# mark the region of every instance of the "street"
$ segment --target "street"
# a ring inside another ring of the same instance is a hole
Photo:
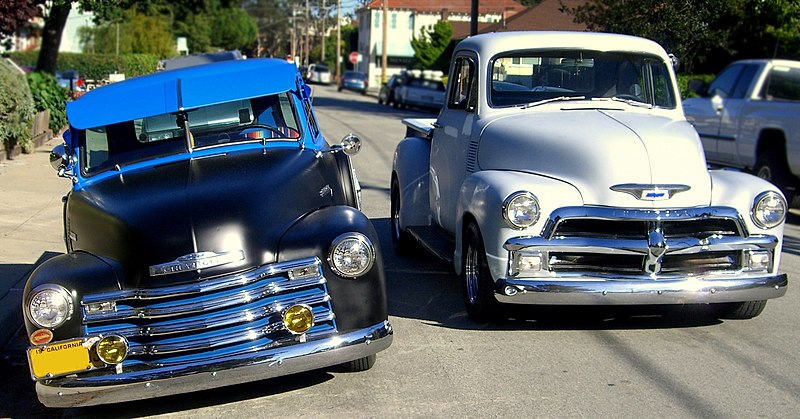
[[[238,418],[267,417],[683,417],[714,418],[759,417],[782,418],[797,417],[800,407],[800,292],[795,280],[800,277],[800,212],[793,212],[787,222],[781,269],[789,275],[790,285],[786,296],[769,302],[762,315],[750,320],[716,320],[703,315],[703,311],[644,307],[617,309],[515,309],[513,319],[488,325],[470,322],[463,308],[460,285],[448,265],[420,251],[414,256],[400,257],[393,252],[389,231],[389,183],[394,149],[405,133],[402,117],[432,117],[436,114],[377,105],[376,97],[337,91],[335,86],[314,86],[314,111],[329,142],[334,144],[351,131],[363,140],[362,152],[352,158],[363,189],[363,208],[380,234],[388,287],[390,321],[394,328],[394,341],[370,371],[359,373],[320,371],[196,393],[116,405],[61,410],[44,408],[37,401],[25,358],[22,335],[5,349],[0,396],[0,417],[215,417]],[[58,241],[62,231],[54,228],[51,238],[38,239]]]

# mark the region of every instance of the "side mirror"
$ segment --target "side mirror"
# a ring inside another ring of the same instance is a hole
[[[66,173],[71,171],[75,168],[77,161],[77,157],[71,147],[66,144],[61,144],[55,147],[54,147],[50,154],[49,160],[52,167],[58,172],[58,176],[62,177],[73,178]]]
[[[345,136],[342,140],[340,144],[341,148],[344,152],[344,153],[352,156],[358,153],[361,149],[362,143],[359,137],[354,134],[350,133]]]
[[[707,96],[706,88],[707,89],[706,83],[699,79],[693,79],[688,82],[688,89],[702,97]]]
[[[681,62],[679,58],[673,54],[669,54],[668,57],[670,60],[672,65],[675,72],[679,71],[681,64]]]

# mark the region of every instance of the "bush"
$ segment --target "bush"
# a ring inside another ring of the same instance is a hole
[[[58,132],[67,124],[66,111],[66,102],[68,98],[68,94],[65,89],[60,86],[55,77],[49,74],[40,72],[29,73],[27,79],[33,99],[34,107],[37,113],[49,108],[50,112],[50,122],[49,127],[54,133]]]
[[[713,74],[677,74],[677,80],[682,100],[698,96],[697,94],[689,89],[688,86],[689,81],[693,79],[700,79],[706,83],[710,83],[714,79],[715,75]]]
[[[32,96],[24,75],[4,60],[0,60],[0,140],[8,153],[15,145],[19,145],[24,152],[31,152],[33,145],[31,137],[32,122],[34,114],[34,109]]]
[[[145,54],[127,54],[123,55],[99,54],[59,53],[57,65],[57,71],[70,70],[77,70],[83,78],[93,80],[105,80],[109,74],[118,73],[124,74],[128,78],[151,73],[155,71],[158,65],[159,57],[155,55]],[[38,58],[38,51],[28,51],[24,52],[13,52],[9,54],[14,61],[21,65],[34,68]]]

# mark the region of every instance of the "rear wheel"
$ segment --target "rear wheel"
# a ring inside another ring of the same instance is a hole
[[[494,282],[489,271],[482,237],[475,223],[471,222],[466,229],[464,235],[464,251],[461,278],[465,308],[470,319],[480,323],[499,319],[501,312],[501,307],[494,296]]]
[[[786,196],[787,202],[791,203],[793,198],[792,191],[788,188],[792,182],[793,177],[788,166],[785,156],[778,152],[769,150],[761,155],[760,155],[754,168],[755,175],[776,185]]]
[[[399,221],[399,217],[401,206],[401,197],[398,180],[393,177],[391,188],[390,213],[391,214],[390,221],[391,226],[392,242],[396,253],[402,255],[409,253],[413,245],[413,239],[407,232],[402,229]]]
[[[719,318],[730,319],[750,319],[760,315],[766,305],[767,301],[765,300],[758,300],[756,301],[750,301],[734,303],[724,303],[716,304],[717,314]]]

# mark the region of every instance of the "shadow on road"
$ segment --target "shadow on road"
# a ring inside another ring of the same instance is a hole
[[[418,108],[408,109],[397,109],[387,105],[378,104],[376,99],[372,97],[373,101],[369,102],[348,100],[338,97],[313,97],[313,106],[316,108],[330,108],[353,113],[354,105],[360,108],[369,108],[370,113],[379,114],[390,114],[398,118],[429,117],[435,117],[439,110],[427,110]]]
[[[373,223],[381,238],[387,282],[389,315],[419,320],[433,326],[458,329],[477,330],[594,330],[617,329],[657,329],[707,326],[721,323],[708,306],[626,306],[622,307],[582,306],[521,306],[507,307],[508,319],[488,323],[475,323],[468,319],[463,305],[461,285],[449,264],[430,255],[421,249],[406,257],[400,257],[394,252],[391,240],[389,219],[372,219]]]

